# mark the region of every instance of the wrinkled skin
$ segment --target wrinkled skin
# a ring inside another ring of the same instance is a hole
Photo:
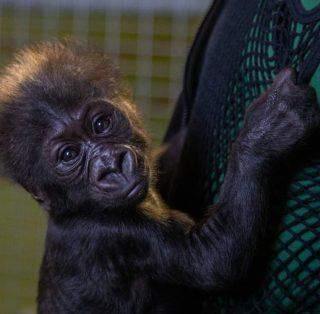
[[[115,70],[103,56],[61,43],[41,45],[20,55],[20,59],[8,69],[4,77],[0,97],[2,108],[0,115],[0,144],[1,160],[9,176],[28,190],[48,213],[48,226],[44,256],[40,274],[38,305],[38,313],[195,313],[199,309],[194,297],[199,290],[212,293],[234,289],[246,280],[264,238],[270,212],[270,193],[273,176],[273,166],[301,147],[301,143],[319,126],[319,114],[311,90],[294,85],[294,72],[287,68],[279,74],[271,88],[256,101],[247,111],[245,126],[233,146],[227,173],[219,197],[220,202],[212,207],[213,211],[201,225],[196,225],[184,214],[168,209],[153,189],[154,177],[148,150],[148,141],[143,131],[137,110],[122,87]],[[173,148],[178,155],[184,139],[179,137],[162,152],[161,160],[168,160]],[[166,162],[161,165],[165,171]]]
[[[140,143],[143,139],[138,138],[124,114],[112,104],[102,100],[100,101],[91,101],[78,107],[66,113],[62,118],[52,122],[54,132],[47,137],[44,146],[44,158],[49,161],[49,166],[56,180],[63,185],[75,186],[77,190],[79,186],[85,186],[82,191],[86,190],[84,198],[96,203],[95,210],[116,209],[123,208],[127,206],[135,206],[145,198],[148,188],[149,179],[148,166],[144,157],[145,151],[143,145],[132,145],[136,142]],[[79,195],[71,196],[77,205]]]

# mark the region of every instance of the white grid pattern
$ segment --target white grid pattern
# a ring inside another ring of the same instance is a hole
[[[175,103],[181,84],[183,65],[189,44],[189,17],[202,14],[211,2],[210,0],[108,0],[59,0],[55,1],[39,0],[0,0],[0,5],[14,5],[15,28],[14,33],[14,50],[29,42],[30,9],[39,6],[43,15],[41,28],[43,41],[58,36],[59,19],[60,15],[64,10],[71,10],[73,19],[72,23],[73,27],[71,35],[86,43],[89,39],[89,32],[90,14],[98,10],[106,12],[105,31],[104,42],[97,43],[117,61],[121,61],[122,55],[133,55],[132,48],[135,44],[133,40],[121,41],[121,36],[126,35],[122,33],[123,14],[137,15],[138,23],[137,29],[131,31],[137,33],[137,48],[135,52],[135,60],[122,60],[126,65],[120,68],[126,76],[134,77],[132,84],[136,101],[143,111],[147,125],[150,129],[150,118],[154,112],[159,116],[163,115],[166,119],[171,111],[163,105],[167,97],[166,105]],[[171,15],[171,28],[163,32],[171,32],[170,43],[163,41],[163,47],[158,44],[154,50],[154,17],[160,15]],[[154,54],[159,58],[158,67],[154,64]],[[167,56],[170,60],[170,67],[163,61]],[[156,132],[156,141],[163,135]],[[157,105],[157,101],[162,104],[161,108]],[[161,69],[161,61],[164,65],[164,69]],[[155,71],[157,78],[152,78]],[[165,67],[169,67],[165,73]],[[127,28],[126,32],[131,32]]]
[[[44,39],[46,38],[55,37],[58,25],[59,9],[58,3],[53,3],[50,7],[46,6],[43,7],[44,13],[46,17],[44,20],[43,27],[43,35]]]
[[[112,11],[109,16],[108,20],[106,22],[106,38],[105,36],[106,44],[106,51],[115,58],[119,58],[120,50],[121,27],[121,11]],[[106,10],[108,9],[106,5]]]
[[[137,102],[139,102],[144,113],[146,121],[150,119],[150,107],[148,101],[152,96],[151,84],[152,74],[152,70],[153,40],[153,13],[151,12],[145,16],[139,16],[138,29],[138,50],[139,54],[137,60],[137,73],[139,73],[139,77],[136,81],[135,89]]]
[[[83,43],[87,43],[88,37],[88,29],[89,19],[90,7],[88,2],[86,2],[84,7],[75,6],[73,9],[74,15],[73,26],[74,36],[80,39]],[[60,9],[61,11],[61,6]]]
[[[37,5],[46,6],[53,6],[57,5],[62,8],[73,8],[87,9],[89,6],[93,8],[103,9],[107,6],[108,10],[120,10],[143,11],[157,11],[174,13],[178,14],[188,12],[198,13],[202,14],[208,7],[208,5],[213,1],[209,0],[135,0],[62,0],[56,0],[52,1],[44,0],[1,0],[1,3],[8,4],[17,4],[27,6]]]
[[[14,25],[17,29],[14,32],[20,35],[14,37],[15,41],[15,46],[20,47],[26,44],[29,40],[29,26],[30,12],[29,7],[26,7],[23,11],[19,10],[17,10],[15,15],[14,16]],[[22,0],[18,1],[17,6],[21,5]]]
[[[188,15],[184,16],[178,16],[174,19],[173,24],[173,30],[172,34],[173,36],[173,40],[171,46],[171,50],[170,54],[173,56],[180,56],[184,54],[188,49],[188,25],[187,21]],[[178,97],[177,93],[180,87],[180,80],[176,79],[177,75],[181,70],[180,64],[171,61],[170,72],[170,84],[169,97],[172,101]]]

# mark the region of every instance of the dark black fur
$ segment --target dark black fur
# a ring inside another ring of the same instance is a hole
[[[272,87],[249,108],[244,129],[233,146],[227,174],[220,195],[220,203],[215,205],[202,225],[192,226],[192,222],[182,214],[167,209],[154,191],[148,147],[135,107],[129,103],[129,96],[119,81],[117,73],[105,57],[67,44],[55,43],[42,45],[22,53],[14,66],[9,67],[3,78],[1,89],[0,140],[1,159],[8,175],[27,189],[49,213],[45,253],[40,273],[38,313],[195,313],[199,311],[192,308],[192,291],[229,291],[244,282],[263,239],[269,214],[270,192],[274,166],[300,146],[303,139],[318,126],[318,114],[315,103],[309,96],[308,90],[294,85],[292,71],[288,69],[281,72]],[[102,112],[112,120],[103,137],[92,133],[91,111]],[[77,155],[72,166],[55,155],[55,146],[61,142],[74,145]],[[165,170],[167,157],[178,147],[175,142],[160,157],[161,169]],[[128,194],[126,185],[140,183],[134,193]],[[53,142],[47,139],[58,133]],[[88,107],[89,112],[84,115],[83,110]]]

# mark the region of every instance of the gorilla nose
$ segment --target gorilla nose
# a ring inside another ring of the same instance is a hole
[[[135,161],[133,153],[129,149],[125,148],[116,148],[98,157],[94,162],[93,166],[94,180],[96,185],[101,188],[107,190],[115,190],[121,188],[125,183],[131,175],[134,170]]]

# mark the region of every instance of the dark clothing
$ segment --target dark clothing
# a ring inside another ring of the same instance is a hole
[[[242,125],[245,108],[267,88],[278,71],[287,66],[292,66],[298,71],[298,83],[312,83],[316,88],[320,88],[319,78],[320,48],[320,1],[302,0],[240,0],[216,0],[212,6],[198,33],[190,53],[186,67],[183,89],[165,139],[166,142],[183,127],[188,127],[187,137],[179,164],[171,182],[171,188],[167,198],[170,205],[186,211],[196,218],[202,217],[205,209],[216,199],[225,174],[230,147]],[[224,310],[231,313],[277,313],[292,312],[315,313],[320,310],[319,300],[320,290],[320,188],[320,157],[319,152],[311,151],[303,157],[299,170],[293,169],[294,175],[291,179],[286,204],[274,206],[285,208],[281,223],[274,223],[277,227],[276,241],[271,241],[272,249],[269,254],[272,258],[265,269],[262,282],[252,292],[248,292],[243,296],[215,296],[213,300],[206,301],[207,313],[218,312]],[[299,232],[296,226],[302,226]]]

